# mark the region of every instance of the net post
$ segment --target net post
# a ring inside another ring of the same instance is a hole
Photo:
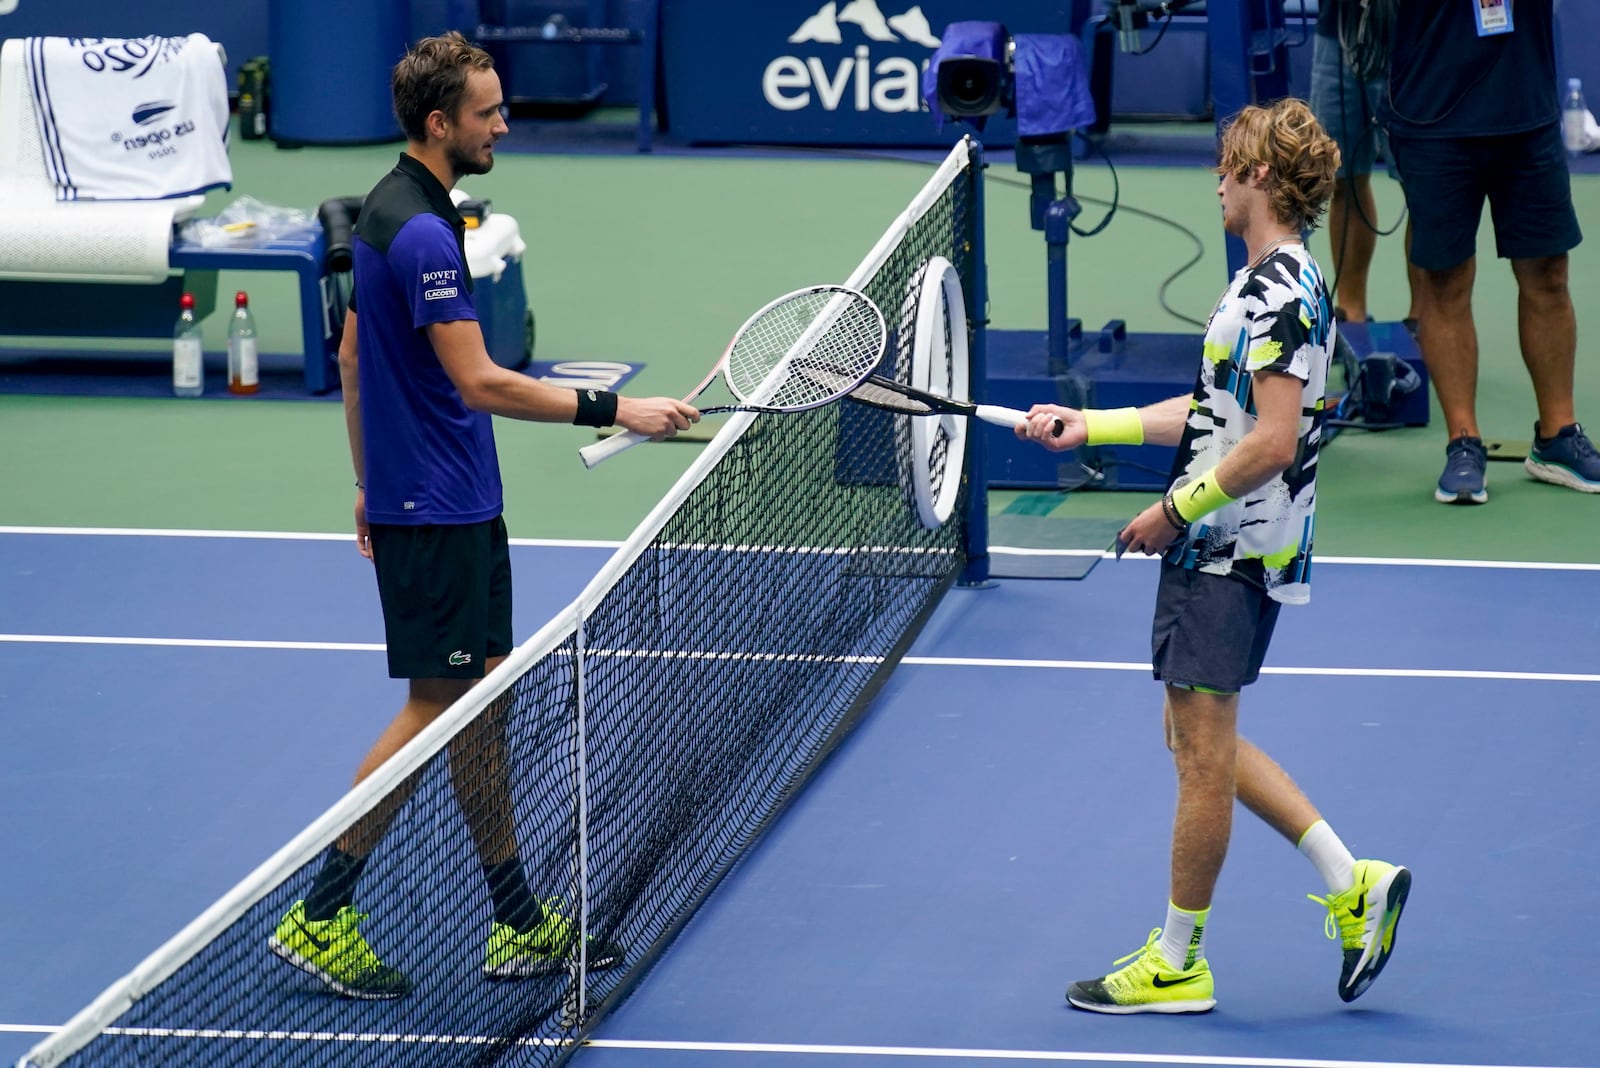
[[[973,401],[981,403],[987,400],[986,339],[989,307],[987,287],[983,170],[985,166],[981,143],[969,135],[967,139],[969,161],[968,172],[973,190],[973,246],[969,253],[971,286],[967,290],[971,306],[967,309],[972,335],[970,346],[969,389]],[[970,482],[967,504],[964,548],[967,562],[959,578],[960,586],[984,586],[990,584],[988,544],[987,455],[986,432],[978,428],[967,436],[967,469]]]
[[[575,745],[576,775],[576,831],[577,901],[579,950],[575,963],[576,977],[576,1027],[588,1018],[587,994],[589,932],[589,842],[587,720],[587,612],[580,613],[574,636],[574,658],[576,673]]]

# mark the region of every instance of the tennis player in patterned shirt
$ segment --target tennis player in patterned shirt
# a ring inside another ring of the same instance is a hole
[[[1308,856],[1326,883],[1326,932],[1341,943],[1344,956],[1337,994],[1348,1003],[1365,992],[1389,960],[1412,875],[1406,868],[1375,860],[1357,860],[1290,777],[1263,751],[1237,734],[1239,692],[1258,677],[1281,605],[1308,601],[1318,458],[1335,327],[1327,285],[1301,238],[1325,211],[1339,163],[1339,151],[1302,101],[1287,98],[1269,107],[1246,106],[1226,129],[1221,142],[1218,192],[1225,230],[1245,242],[1248,259],[1217,303],[1206,328],[1196,388],[1189,394],[1137,409],[1077,410],[1052,404],[1035,405],[1018,434],[1056,451],[1097,444],[1164,444],[1178,447],[1169,490],[1119,533],[1119,548],[1162,557],[1152,633],[1153,674],[1165,685],[1164,732],[1177,771],[1178,799],[1172,838],[1170,894],[1164,923],[1110,975],[1070,984],[1065,997],[1076,1008],[1105,1013],[1204,1013],[1215,1005],[1214,981],[1204,950],[1215,883],[1227,853],[1235,799]]]

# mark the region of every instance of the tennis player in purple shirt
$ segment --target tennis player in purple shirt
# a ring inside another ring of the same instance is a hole
[[[390,676],[409,680],[409,698],[363,760],[355,776],[358,783],[423,730],[512,651],[512,586],[501,482],[490,416],[601,427],[615,425],[661,440],[686,429],[700,417],[693,406],[671,398],[630,399],[606,391],[561,389],[495,364],[488,354],[475,310],[464,250],[465,225],[448,194],[459,178],[491,170],[495,143],[506,131],[501,84],[488,54],[455,32],[421,41],[395,66],[393,106],[409,143],[399,162],[365,197],[354,236],[354,288],[338,358],[357,494],[354,509],[357,549],[374,562],[385,624]],[[501,711],[491,705],[450,742],[450,772],[494,905],[482,969],[493,980],[563,972],[582,947],[590,969],[620,964],[624,949],[592,937],[584,948],[566,915],[536,897],[523,871],[513,821]],[[407,783],[361,819],[331,846],[305,899],[295,903],[268,941],[271,951],[342,996],[372,999],[397,998],[412,989],[406,974],[380,959],[361,934],[353,899],[362,870],[410,791]]]

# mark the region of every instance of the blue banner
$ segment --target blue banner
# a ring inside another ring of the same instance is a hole
[[[730,4],[722,0],[664,0],[662,38],[667,110],[673,137],[695,143],[757,143],[910,145],[947,145],[967,131],[955,123],[940,131],[920,98],[921,76],[947,24],[978,17],[1003,23],[1011,33],[1071,34],[1073,2],[1033,0],[873,0],[774,0],[759,4]],[[1007,145],[1015,138],[1015,123],[1000,114],[985,125],[985,144]]]
[[[179,36],[199,32],[223,46],[227,53],[230,90],[239,64],[250,57],[266,53],[268,33],[267,3],[218,4],[213,0],[164,0],[150,4],[131,4],[123,0],[74,0],[70,4],[52,0],[0,0],[0,38],[40,36],[107,37]]]
[[[121,0],[0,0],[0,39],[35,36],[112,37],[171,36],[199,32],[223,46],[227,54],[230,90],[234,89],[238,66],[250,57],[268,54],[270,0],[253,0],[237,3],[218,3],[213,0],[159,0],[153,3],[134,4]],[[451,8],[452,0],[410,0],[410,32],[413,38],[442,32],[461,11]],[[339,4],[328,3],[326,17],[303,29],[308,34],[336,33]]]

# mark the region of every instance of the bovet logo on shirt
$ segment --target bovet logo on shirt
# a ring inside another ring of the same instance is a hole
[[[458,287],[450,283],[458,281],[459,273],[456,269],[423,272],[421,280],[425,288],[423,295],[424,300],[438,300],[454,298],[458,295]]]

